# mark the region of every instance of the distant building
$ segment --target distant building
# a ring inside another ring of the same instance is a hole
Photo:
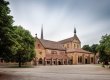
[[[36,35],[35,49],[36,53],[36,57],[34,59],[34,64],[43,65],[61,65],[76,64],[90,64],[95,62],[94,60],[94,56],[92,52],[86,51],[82,49],[81,48],[81,42],[77,36],[76,32],[76,28],[74,28],[74,36],[70,38],[62,40],[57,42],[55,41],[45,40],[43,36],[43,28],[42,26],[41,33],[41,39],[39,39]]]

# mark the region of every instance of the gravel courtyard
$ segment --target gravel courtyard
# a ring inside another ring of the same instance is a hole
[[[97,65],[60,65],[56,66],[38,66],[34,68],[0,68],[0,80],[110,80],[110,69],[102,68],[101,66]]]

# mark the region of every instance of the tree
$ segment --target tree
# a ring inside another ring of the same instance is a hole
[[[97,50],[98,44],[93,44],[91,47],[91,52],[95,53],[94,54],[94,65],[95,63],[95,58],[96,54],[98,51]]]
[[[35,40],[34,39],[28,30],[23,29],[21,26],[15,26],[14,29],[14,33],[13,37],[15,37],[15,45],[13,46],[13,50],[14,54],[13,55],[14,58],[11,59],[19,63],[19,67],[21,67],[21,63],[24,63],[32,60],[35,56],[35,50],[34,52],[35,47],[34,44]]]
[[[104,51],[105,51],[107,55],[110,55],[110,35],[105,34],[107,35],[101,37],[103,38],[100,40],[100,45],[104,46],[105,47]]]
[[[91,52],[93,52],[96,56],[98,44],[93,44],[91,47]]]
[[[92,51],[90,46],[89,45],[85,45],[81,48],[83,49],[91,52]]]
[[[10,11],[9,6],[8,8],[9,2],[2,0],[0,0],[0,57],[6,61],[7,62],[13,61],[18,62],[19,62],[19,67],[21,67],[21,63],[28,62],[26,61],[31,61],[35,55],[34,48],[35,48],[34,45],[34,39],[28,30],[23,29],[21,26],[13,26],[13,19],[12,19],[13,17],[9,15]]]
[[[13,17],[9,15],[10,11],[9,6],[8,8],[9,2],[2,0],[0,0],[0,57],[4,59],[7,58],[11,57],[10,53],[11,54],[12,53],[11,48],[12,45],[14,44],[12,38],[12,34],[13,28],[12,26],[13,22],[13,18],[12,20]]]
[[[97,48],[98,44],[93,44],[92,46],[86,45],[83,46],[82,49],[89,51],[93,53],[94,53],[94,65],[95,63],[95,56],[97,52]]]
[[[97,49],[98,49],[99,53],[99,55],[100,61],[104,63],[110,61],[110,35],[107,35],[107,34],[103,36],[102,37],[100,41],[100,44]]]

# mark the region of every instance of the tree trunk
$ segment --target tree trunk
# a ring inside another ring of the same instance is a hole
[[[19,61],[19,67],[21,67],[21,61]]]
[[[96,54],[94,54],[94,64],[96,64],[96,60],[95,62],[96,59],[95,58]]]
[[[18,60],[19,64],[19,67],[21,67],[21,56],[19,52],[19,62]]]

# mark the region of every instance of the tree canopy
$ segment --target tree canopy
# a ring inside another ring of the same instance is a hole
[[[19,26],[13,26],[13,18],[10,14],[9,16],[10,11],[9,6],[8,8],[9,2],[4,0],[0,0],[0,58],[4,59],[7,63],[8,62],[12,61],[19,62],[19,67],[22,65],[20,64],[28,61],[31,61],[35,55],[34,48],[35,48],[34,45],[34,39],[28,30],[25,30],[23,27]]]
[[[85,45],[81,48],[83,49],[91,52],[92,51],[90,46],[89,45]]]
[[[99,57],[101,62],[108,61],[110,61],[110,35],[107,35],[107,34],[103,36],[102,37],[100,41],[100,44],[97,49],[98,49],[99,53]]]
[[[13,44],[12,38],[12,34],[13,28],[12,26],[13,22],[13,18],[12,20],[13,17],[9,15],[10,11],[9,6],[8,8],[9,2],[2,0],[0,0],[0,57],[7,57],[8,59],[8,55],[5,54],[10,54],[11,52],[11,50],[10,49]]]
[[[85,45],[81,48],[83,49],[94,53],[95,55],[97,52],[97,48],[98,44],[94,44],[90,46],[89,45]]]
[[[35,55],[34,48],[35,48],[34,43],[34,39],[28,30],[23,29],[21,26],[14,26],[14,33],[15,33],[13,37],[15,38],[15,45],[13,45],[13,49],[12,47],[14,53],[13,57],[14,55],[14,61],[19,62],[19,66],[22,65],[20,64],[28,61],[31,61]]]
[[[92,51],[95,55],[98,51],[97,50],[98,44],[94,44],[90,46],[91,48],[91,53]]]

